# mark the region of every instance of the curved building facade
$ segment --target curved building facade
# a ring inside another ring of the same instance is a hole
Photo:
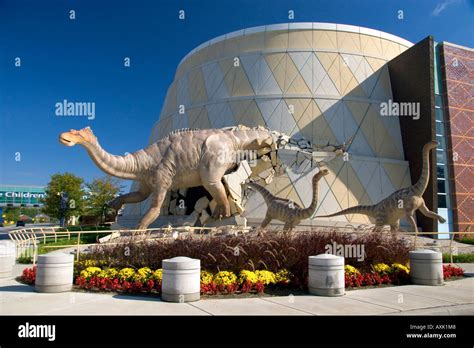
[[[339,157],[326,164],[331,173],[320,181],[318,215],[329,214],[357,204],[372,205],[396,190],[411,185],[409,166],[405,159],[398,117],[380,117],[380,105],[393,99],[387,62],[412,46],[410,42],[387,33],[360,27],[323,23],[290,23],[264,26],[237,31],[213,39],[192,50],[180,63],[163,105],[159,119],[153,128],[150,142],[160,139],[173,130],[183,128],[217,128],[242,124],[250,127],[261,125],[296,138],[304,138],[315,144],[341,144],[352,138],[349,161]],[[306,207],[311,201],[311,176],[306,173],[296,175],[291,173],[275,177],[266,187],[275,195],[293,200]],[[248,199],[245,206],[248,220],[256,223],[264,217],[266,208],[259,194],[255,194]],[[316,225],[320,222],[365,223],[370,222],[364,214],[306,221],[307,225]],[[121,220],[127,225],[126,221],[136,221],[149,205],[145,202],[126,206]],[[165,203],[162,212],[163,219],[169,213],[169,203]],[[154,226],[163,225],[158,218]]]

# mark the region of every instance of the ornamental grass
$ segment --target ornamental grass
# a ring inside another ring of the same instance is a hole
[[[362,260],[358,258],[346,258],[344,263],[355,267],[362,272],[371,272],[374,264],[407,264],[410,245],[398,235],[375,233],[356,234],[352,233],[303,231],[290,233],[280,233],[268,232],[261,235],[254,233],[236,236],[181,237],[174,240],[156,240],[145,243],[128,243],[113,245],[102,245],[94,246],[89,254],[83,256],[86,260],[76,265],[76,272],[80,272],[87,262],[95,262],[99,265],[121,269],[128,267],[136,269],[147,267],[151,269],[162,269],[162,260],[178,256],[185,256],[201,260],[201,268],[209,271],[215,274],[221,271],[227,271],[239,275],[242,270],[254,271],[259,270],[266,270],[275,273],[282,269],[288,270],[292,275],[291,284],[298,286],[303,286],[307,283],[308,265],[308,256],[325,253],[327,245],[359,245],[364,247],[365,254]],[[264,273],[259,276],[266,282]]]

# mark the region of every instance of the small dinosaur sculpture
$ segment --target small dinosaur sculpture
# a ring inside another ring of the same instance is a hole
[[[421,175],[417,183],[407,188],[400,189],[381,201],[374,205],[368,206],[361,205],[348,208],[336,213],[317,217],[331,217],[340,215],[355,214],[363,214],[375,218],[376,231],[380,231],[384,225],[390,225],[392,231],[399,230],[399,222],[404,215],[416,233],[418,231],[414,217],[415,212],[419,209],[422,214],[430,218],[435,219],[444,224],[445,219],[441,216],[429,210],[426,205],[422,196],[428,186],[430,173],[429,154],[431,150],[436,148],[439,142],[431,141],[424,145],[422,152],[422,157],[423,165]]]
[[[188,129],[176,131],[145,148],[124,156],[112,155],[103,150],[98,141],[89,127],[79,130],[73,130],[60,134],[59,141],[66,146],[82,145],[99,168],[109,174],[120,178],[139,181],[139,190],[117,197],[108,205],[117,210],[124,204],[140,202],[151,196],[149,209],[140,220],[137,229],[145,229],[158,218],[167,190],[203,186],[210,193],[217,203],[214,213],[215,217],[230,217],[230,208],[225,188],[222,182],[222,177],[235,169],[239,161],[241,152],[250,151],[256,151],[258,155],[270,152],[273,141],[272,132],[264,127],[251,128],[244,126],[237,126],[219,129],[193,130]]]
[[[253,188],[262,195],[267,205],[267,210],[266,215],[260,227],[261,228],[265,228],[270,223],[272,219],[276,219],[285,222],[284,229],[286,231],[290,231],[304,219],[310,218],[316,209],[318,201],[318,183],[321,178],[329,173],[327,169],[323,169],[314,175],[312,180],[313,192],[312,202],[307,208],[303,208],[296,203],[290,200],[277,197],[272,194],[262,186],[254,182],[248,183],[249,187]]]

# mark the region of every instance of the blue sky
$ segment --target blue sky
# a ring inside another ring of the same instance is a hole
[[[474,0],[407,1],[397,0],[350,1],[286,0],[179,1],[175,0],[135,1],[12,1],[0,0],[0,184],[45,185],[53,173],[69,171],[88,180],[104,175],[91,161],[82,147],[67,148],[58,143],[58,133],[68,130],[91,126],[105,150],[117,154],[131,152],[146,146],[152,126],[157,121],[167,89],[172,80],[178,63],[189,51],[203,42],[225,33],[253,26],[288,22],[288,11],[293,10],[295,14],[294,22],[329,22],[362,26],[385,31],[416,43],[428,35],[433,35],[437,41],[448,41],[474,48]],[[65,99],[75,101],[96,102],[96,118],[90,121],[85,117],[59,117],[55,115],[55,104]],[[185,21],[177,19],[180,8],[186,11]],[[123,65],[124,57],[131,57],[131,66],[127,69]],[[69,20],[69,10],[75,10],[76,20]],[[21,67],[15,67],[15,57],[21,58]],[[403,11],[403,20],[397,18],[399,9]]]

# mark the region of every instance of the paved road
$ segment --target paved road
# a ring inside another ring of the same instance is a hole
[[[322,297],[306,295],[223,299],[205,299],[191,303],[164,303],[157,297],[132,296],[128,295],[115,295],[107,293],[70,292],[55,294],[35,293],[33,287],[21,284],[12,279],[0,281],[0,315],[177,315],[474,315],[474,278],[466,278],[461,280],[446,282],[445,286],[427,286],[413,285],[349,291],[342,297]],[[15,265],[15,273],[19,275],[26,265]]]

